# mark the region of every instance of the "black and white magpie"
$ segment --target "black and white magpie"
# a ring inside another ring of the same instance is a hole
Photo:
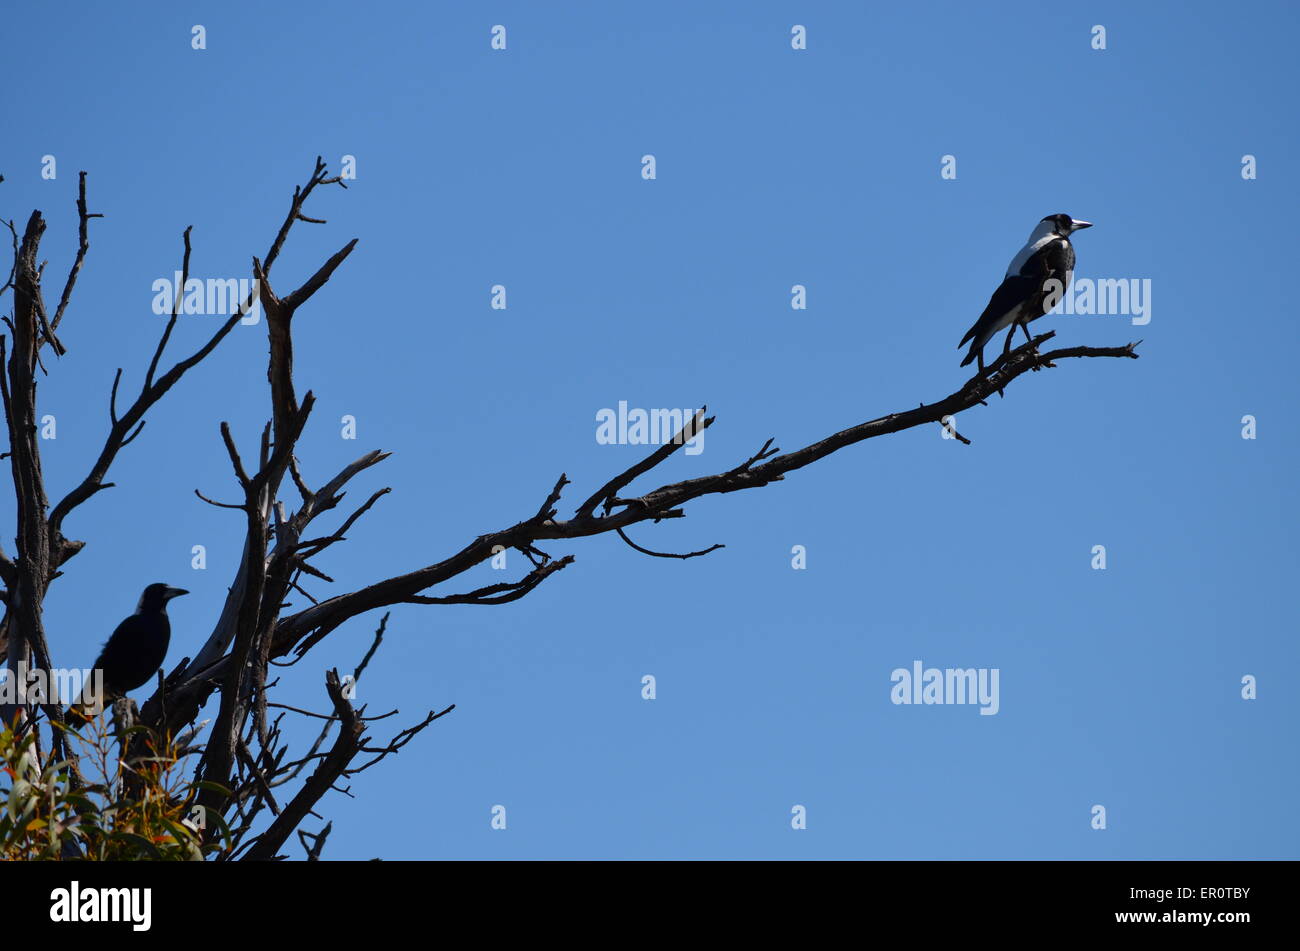
[[[1025,245],[1012,260],[1002,283],[993,294],[983,313],[958,344],[959,349],[970,340],[972,346],[960,366],[965,366],[977,358],[980,372],[984,372],[983,347],[1002,328],[1010,326],[1003,352],[1007,352],[1017,324],[1023,329],[1027,340],[1032,339],[1027,328],[1028,323],[1042,316],[1051,307],[1044,300],[1049,295],[1048,280],[1057,279],[1061,292],[1068,286],[1075,264],[1075,253],[1069,238],[1072,233],[1091,226],[1090,222],[1082,221],[1065,214],[1045,216],[1034,229]]]
[[[168,601],[189,592],[160,583],[154,583],[144,588],[135,613],[120,623],[108,639],[94,665],[102,680],[102,695],[98,698],[91,697],[83,690],[82,699],[73,706],[91,714],[97,714],[104,703],[124,696],[128,692],[145,684],[163,664],[170,640],[170,624],[166,609]],[[100,704],[92,703],[97,698]]]

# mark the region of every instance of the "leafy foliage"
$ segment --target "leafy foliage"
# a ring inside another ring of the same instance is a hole
[[[0,860],[197,860],[229,848],[228,830],[223,827],[205,845],[203,833],[206,812],[192,801],[204,784],[186,781],[180,764],[185,754],[183,746],[140,725],[123,732],[122,740],[130,738],[130,746],[147,751],[126,763],[116,755],[119,739],[94,720],[83,733],[66,730],[82,769],[93,767],[99,774],[94,780],[81,779],[68,763],[42,754],[37,745],[37,731],[29,730],[16,734],[11,727],[0,731]]]

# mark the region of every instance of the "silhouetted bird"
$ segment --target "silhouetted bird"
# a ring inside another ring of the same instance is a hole
[[[78,712],[79,708],[92,715],[99,712],[103,704],[124,696],[128,692],[146,683],[163,664],[170,640],[170,623],[166,610],[168,601],[175,597],[187,594],[186,590],[170,587],[162,583],[154,583],[145,588],[135,613],[121,622],[106,642],[94,666],[102,678],[103,692],[100,705],[92,704],[85,690],[71,712]]]
[[[971,348],[960,366],[965,366],[978,357],[980,373],[984,371],[983,346],[1002,328],[1011,326],[1003,352],[1008,352],[1016,324],[1023,329],[1027,340],[1032,339],[1027,328],[1027,323],[1042,316],[1055,302],[1044,303],[1049,294],[1047,282],[1052,279],[1059,281],[1059,292],[1068,287],[1075,264],[1075,253],[1069,239],[1071,233],[1091,226],[1090,222],[1077,220],[1064,213],[1043,217],[1031,234],[1029,240],[1012,261],[1001,284],[994,293],[981,316],[961,340],[959,349],[971,340]]]

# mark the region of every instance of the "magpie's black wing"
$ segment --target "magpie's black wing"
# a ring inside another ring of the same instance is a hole
[[[967,332],[958,345],[958,350],[969,341],[990,335],[997,324],[1005,315],[1041,289],[1042,277],[1019,274],[1007,277],[994,292],[982,314]]]

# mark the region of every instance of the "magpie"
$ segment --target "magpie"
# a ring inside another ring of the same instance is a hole
[[[166,610],[168,601],[190,592],[161,583],[154,583],[144,588],[135,613],[120,623],[106,642],[94,665],[102,679],[102,701],[110,701],[124,696],[128,692],[145,684],[163,664],[170,640],[170,623]],[[82,699],[74,704],[72,712],[96,714],[103,707],[92,705],[83,689]]]
[[[1051,306],[1044,302],[1049,293],[1046,282],[1053,278],[1060,282],[1061,292],[1069,285],[1075,264],[1075,252],[1068,237],[1074,232],[1092,226],[1090,222],[1082,221],[1065,214],[1055,214],[1043,218],[1034,229],[1025,245],[1011,261],[1003,281],[993,294],[983,313],[962,339],[957,349],[971,341],[971,348],[960,365],[964,367],[977,358],[980,372],[984,372],[983,349],[986,343],[1004,327],[1010,326],[1003,352],[1008,352],[1017,325],[1023,329],[1027,340],[1032,339],[1027,328],[1027,323],[1042,316]]]

